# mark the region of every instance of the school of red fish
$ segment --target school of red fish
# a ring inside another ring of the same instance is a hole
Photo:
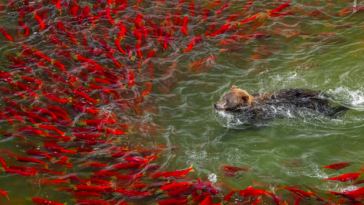
[[[272,189],[265,187],[249,187],[243,190],[220,189],[210,182],[190,177],[193,166],[180,170],[164,170],[158,162],[160,154],[167,150],[176,150],[176,147],[160,145],[142,146],[128,137],[134,125],[132,116],[142,115],[148,108],[148,95],[152,94],[152,86],[155,73],[154,65],[167,60],[172,64],[159,75],[167,79],[158,91],[168,93],[172,84],[168,79],[178,66],[177,59],[210,39],[219,39],[219,51],[198,61],[190,63],[189,72],[196,72],[213,67],[218,54],[239,49],[235,43],[267,38],[271,35],[283,35],[287,38],[309,34],[299,31],[285,35],[278,28],[276,33],[261,33],[257,32],[268,20],[278,22],[291,16],[308,17],[326,16],[329,12],[320,10],[312,11],[308,6],[276,1],[266,8],[256,8],[259,1],[251,0],[245,2],[217,0],[206,1],[124,0],[101,0],[89,2],[74,0],[31,1],[25,0],[10,0],[0,5],[2,43],[7,45],[7,50],[2,52],[4,66],[0,72],[1,108],[0,112],[2,125],[0,131],[2,138],[9,138],[8,144],[15,143],[16,147],[0,148],[1,175],[13,175],[25,180],[23,186],[27,183],[55,187],[55,192],[63,198],[54,198],[41,194],[25,199],[16,199],[5,189],[0,191],[0,204],[21,204],[31,202],[35,204],[51,205],[72,204],[89,205],[156,204],[160,205],[189,204],[287,204],[311,203],[318,204],[361,204],[364,198],[364,187],[348,191],[317,191],[297,186],[283,186]],[[324,181],[340,181],[358,185],[364,182],[362,169],[355,173],[349,173],[326,179]],[[251,171],[247,168],[220,165],[225,177],[234,177],[239,173]],[[330,13],[339,17],[346,17],[354,11],[359,13],[364,11],[364,7],[357,6]],[[338,170],[349,166],[350,162],[339,162],[323,168]],[[15,26],[3,16],[9,15],[19,23]],[[172,55],[165,55],[167,50],[172,51]],[[76,173],[75,169],[82,170],[82,174]],[[260,58],[258,54],[250,57]]]

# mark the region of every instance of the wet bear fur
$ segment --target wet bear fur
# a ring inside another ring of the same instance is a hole
[[[275,118],[283,118],[290,114],[296,113],[300,111],[307,111],[320,113],[326,116],[336,117],[346,112],[349,108],[339,105],[334,107],[330,101],[331,97],[327,94],[320,91],[316,91],[307,89],[284,89],[277,91],[271,92],[250,94],[247,92],[232,85],[230,92],[223,96],[221,100],[214,104],[215,110],[225,111],[244,114],[245,118],[252,120],[259,120],[264,119],[269,120]]]

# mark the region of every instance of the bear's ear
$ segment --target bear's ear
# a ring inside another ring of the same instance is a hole
[[[231,89],[232,92],[234,90],[238,88],[234,85],[233,85]]]
[[[242,99],[245,103],[246,102],[249,100],[249,96],[244,95],[243,97],[242,95]]]

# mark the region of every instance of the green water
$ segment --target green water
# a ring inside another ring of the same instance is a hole
[[[189,60],[178,60],[178,67],[173,76],[175,82],[169,94],[152,94],[158,108],[158,114],[152,118],[158,124],[163,126],[166,130],[156,141],[179,146],[181,150],[169,159],[167,168],[177,167],[188,168],[192,163],[198,177],[206,178],[217,175],[217,184],[223,182],[235,189],[243,189],[257,182],[262,182],[274,188],[284,185],[306,185],[315,187],[321,190],[344,188],[351,183],[327,182],[323,183],[323,179],[346,173],[359,172],[363,165],[363,122],[364,118],[363,111],[364,96],[363,57],[364,42],[362,37],[364,33],[361,23],[362,14],[357,14],[346,18],[336,17],[306,17],[302,18],[288,17],[280,23],[286,27],[285,32],[290,33],[297,31],[307,32],[311,35],[297,35],[289,38],[272,33],[270,38],[242,42],[233,46],[246,46],[243,49],[229,53],[221,53],[217,56],[215,65],[204,72],[196,73],[188,70],[189,64],[184,62],[197,61],[203,58],[193,53],[184,57]],[[354,108],[336,120],[318,115],[306,114],[275,120],[261,125],[257,128],[250,129],[243,125],[237,125],[237,119],[228,120],[214,111],[213,104],[229,91],[232,84],[251,93],[274,91],[290,88],[304,88],[325,91],[336,97],[341,102],[350,105]],[[236,177],[226,178],[219,168],[221,164],[251,168],[252,172],[245,172]],[[217,39],[209,39],[197,47],[205,56],[209,51],[219,49],[215,45],[222,37]],[[322,170],[323,166],[338,162],[353,162],[350,167],[338,171]],[[258,32],[271,33],[278,26],[269,20]],[[353,22],[353,27],[336,30],[326,24],[341,24],[345,22]],[[249,57],[256,54],[264,56],[257,59]],[[323,32],[334,32],[337,34],[326,36]],[[265,57],[263,49],[273,53]]]

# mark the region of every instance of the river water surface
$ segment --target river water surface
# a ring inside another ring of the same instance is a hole
[[[254,184],[267,183],[273,186],[288,185],[302,185],[313,186],[321,190],[343,188],[349,185],[339,182],[323,182],[324,179],[346,173],[357,172],[363,167],[363,135],[364,131],[363,122],[364,84],[363,71],[364,63],[362,58],[364,49],[362,15],[358,14],[343,18],[337,16],[321,14],[313,17],[287,17],[283,23],[270,22],[263,26],[262,31],[271,34],[270,38],[253,40],[236,45],[245,47],[237,51],[219,54],[213,67],[202,73],[188,72],[189,63],[179,61],[178,68],[175,74],[176,82],[168,95],[154,94],[158,108],[158,115],[151,118],[167,130],[157,141],[179,146],[181,150],[169,159],[168,166],[187,167],[192,164],[200,177],[211,177],[216,183],[223,182],[236,189],[242,189]],[[313,114],[293,115],[284,119],[278,119],[252,128],[239,121],[219,114],[213,108],[213,104],[229,91],[233,84],[250,93],[274,91],[290,88],[302,88],[325,91],[352,108],[345,114],[335,119]],[[219,168],[221,164],[249,168],[255,171],[242,173],[238,177],[226,178]],[[219,40],[210,40],[202,45],[198,54],[192,52],[185,62],[195,61],[196,55],[218,49],[214,44],[219,43]],[[323,166],[338,162],[352,162],[351,166],[341,171],[323,170]],[[288,38],[283,35],[277,35],[276,32],[290,34],[302,31],[309,33]],[[350,3],[338,2],[333,4],[332,9],[341,7]],[[348,29],[338,26],[349,22],[353,24]],[[313,10],[326,7],[323,2],[321,6],[311,6]],[[252,57],[259,54],[258,58]]]

